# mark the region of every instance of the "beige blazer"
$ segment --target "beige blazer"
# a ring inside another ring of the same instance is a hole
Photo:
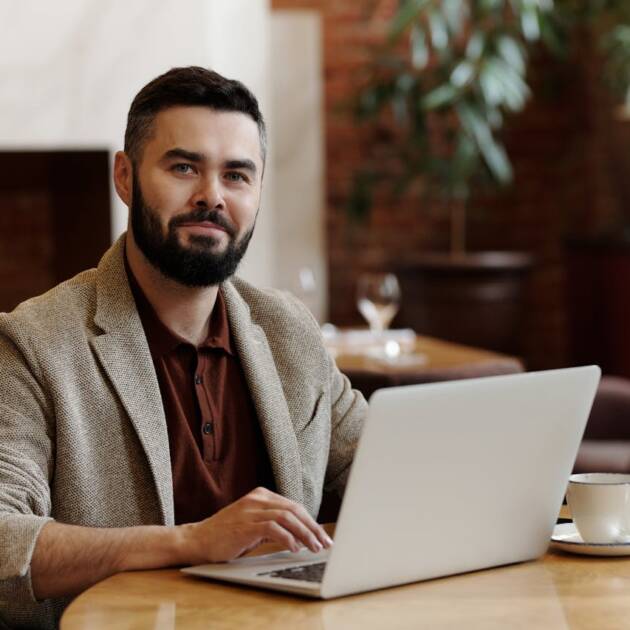
[[[122,237],[102,258],[98,268],[86,271],[41,296],[25,302],[10,314],[0,314],[0,619],[11,627],[54,627],[66,601],[34,601],[29,566],[39,530],[49,520],[94,527],[116,527],[149,524],[173,525],[173,496],[167,429],[158,385],[149,350],[124,269]],[[342,492],[366,409],[365,399],[353,390],[325,351],[317,325],[304,306],[290,296],[277,291],[260,290],[236,278],[223,285],[230,326],[258,414],[279,493],[306,506],[311,514],[317,514],[324,485]]]

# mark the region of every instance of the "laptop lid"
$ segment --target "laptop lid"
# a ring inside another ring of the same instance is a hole
[[[546,551],[600,378],[598,366],[585,367],[384,389],[372,395],[368,415],[354,460],[335,534],[335,545],[324,574],[320,595],[326,598],[536,558]]]

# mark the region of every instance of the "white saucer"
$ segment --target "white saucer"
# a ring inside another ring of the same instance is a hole
[[[626,543],[588,543],[584,542],[573,523],[563,523],[555,526],[552,534],[550,547],[555,549],[578,554],[600,556],[630,556],[630,542]]]

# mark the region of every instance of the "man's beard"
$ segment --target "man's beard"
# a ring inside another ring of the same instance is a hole
[[[132,201],[130,211],[132,228],[135,241],[147,260],[165,276],[183,285],[191,287],[205,287],[218,285],[234,274],[247,249],[254,230],[253,226],[238,240],[236,240],[236,227],[220,212],[206,208],[200,208],[174,218],[169,222],[167,236],[163,235],[157,212],[145,203],[136,172],[133,181]],[[216,238],[210,236],[194,235],[189,236],[190,246],[184,246],[180,243],[177,234],[177,227],[184,223],[209,221],[224,229],[230,239],[225,250],[219,253],[211,252],[218,242]]]

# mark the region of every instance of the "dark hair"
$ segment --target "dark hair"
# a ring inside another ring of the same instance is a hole
[[[154,79],[142,88],[131,104],[127,120],[124,149],[134,163],[138,163],[144,144],[150,135],[154,118],[160,111],[176,106],[203,106],[220,111],[241,112],[251,117],[258,126],[263,162],[266,154],[266,127],[255,96],[240,81],[227,79],[216,72],[196,66],[174,68]]]

